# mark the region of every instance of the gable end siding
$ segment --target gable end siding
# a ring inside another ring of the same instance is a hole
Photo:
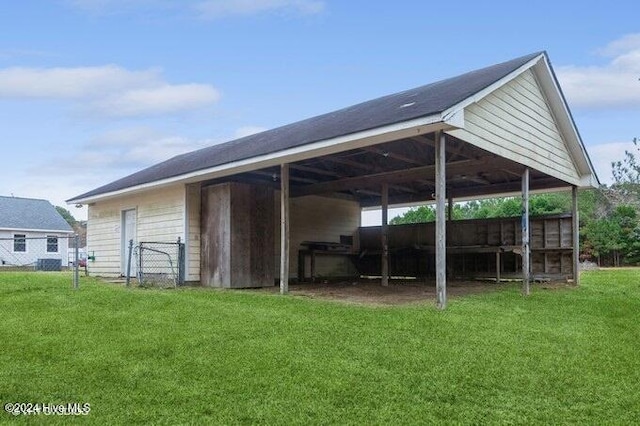
[[[485,97],[478,102],[465,108],[465,128],[451,131],[449,133],[474,145],[572,184],[579,185],[580,179],[568,150],[557,127],[553,116],[544,95],[541,91],[531,70],[527,70],[515,79]]]

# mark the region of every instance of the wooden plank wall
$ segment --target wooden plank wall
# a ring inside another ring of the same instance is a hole
[[[274,219],[273,188],[237,183],[225,183],[202,188],[201,227],[201,283],[206,286],[233,288],[263,287],[274,285],[274,255],[275,237],[273,223]]]
[[[496,252],[501,246],[501,268],[503,276],[519,274],[521,270],[521,258],[518,250],[522,243],[521,226],[521,217],[507,218],[451,221],[447,225],[448,271],[452,277],[484,276],[496,276]],[[535,278],[552,277],[550,278],[572,277],[572,237],[571,214],[531,217],[530,226],[531,230],[532,272]],[[394,225],[389,227],[389,246],[391,254],[391,274],[395,276],[432,276],[434,272],[434,249],[435,233],[434,222],[420,224]],[[380,274],[381,227],[361,227],[358,232],[361,258],[358,266],[362,274],[376,275]]]

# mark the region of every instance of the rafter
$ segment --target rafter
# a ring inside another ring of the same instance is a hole
[[[376,173],[368,175],[353,177],[298,187],[292,192],[296,196],[348,190],[354,188],[364,188],[376,186],[380,186],[383,182],[390,183],[395,183],[406,182],[419,179],[425,176],[432,176],[435,172],[435,165],[428,165],[407,169]],[[449,173],[460,173],[475,168],[486,168],[486,161],[480,160],[462,160],[464,161],[454,162],[447,164],[447,169]]]
[[[381,156],[386,157],[392,158],[409,164],[418,165],[423,165],[423,163],[413,158],[410,158],[387,149],[383,149],[376,147],[366,147],[361,149],[365,151],[381,155]]]

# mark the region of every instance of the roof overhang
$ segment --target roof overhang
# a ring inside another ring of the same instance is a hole
[[[0,227],[0,231],[19,232],[47,233],[68,234],[74,234],[73,230],[70,231],[66,230],[42,229],[29,229],[25,228],[25,229],[16,228]]]
[[[464,121],[463,110],[453,114],[438,114],[407,121],[308,144],[277,152],[228,163],[218,166],[189,173],[120,190],[97,195],[92,197],[78,198],[67,200],[67,204],[88,204],[113,198],[143,192],[148,190],[170,186],[177,184],[186,184],[219,178],[278,165],[370,146],[408,137],[428,134],[438,130],[450,130],[462,125]]]
[[[545,192],[564,189],[572,186],[585,187],[597,187],[599,182],[546,54],[540,53],[514,69],[508,74],[441,112],[421,117],[294,146],[261,155],[257,155],[113,191],[77,197],[66,202],[70,204],[89,204],[166,187],[196,183],[207,185],[233,180],[279,187],[279,165],[290,164],[295,172],[290,175],[292,196],[318,195],[344,197],[358,201],[365,208],[380,201],[378,187],[383,183],[388,183],[395,193],[389,199],[389,205],[405,205],[430,202],[429,196],[434,187],[429,176],[434,173],[433,158],[434,137],[427,136],[439,131],[445,132],[447,140],[447,196],[457,200],[465,200],[490,196],[506,196],[519,194],[521,175],[527,162],[521,160],[527,157],[502,157],[499,150],[467,141],[455,131],[465,128],[465,109],[515,79],[527,70],[531,70],[551,112],[576,171],[566,178],[539,164],[538,170],[532,169],[531,191]]]

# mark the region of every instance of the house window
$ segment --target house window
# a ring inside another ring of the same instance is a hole
[[[57,253],[58,251],[58,237],[54,236],[47,236],[47,252],[50,253]]]
[[[13,251],[16,252],[26,252],[26,235],[24,234],[14,234],[13,247]]]

